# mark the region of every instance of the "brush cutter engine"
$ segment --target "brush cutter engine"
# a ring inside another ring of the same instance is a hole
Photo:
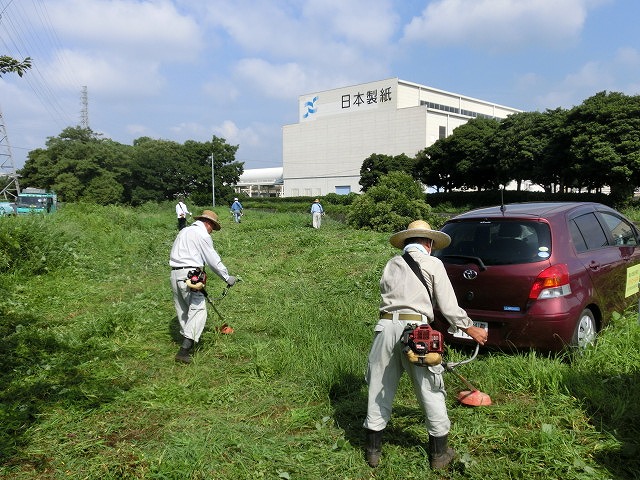
[[[187,278],[185,282],[190,289],[196,291],[203,290],[206,285],[206,273],[200,268],[195,268],[194,270],[190,270],[187,274]]]
[[[403,351],[411,363],[422,367],[433,366],[441,364],[443,359],[442,355],[444,351],[444,343],[442,333],[432,328],[427,324],[410,324],[405,327],[401,339],[404,346]]]

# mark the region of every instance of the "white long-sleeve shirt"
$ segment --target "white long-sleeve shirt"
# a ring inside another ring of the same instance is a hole
[[[192,213],[188,211],[186,204],[183,202],[178,202],[175,207],[177,218],[186,217],[187,214],[191,214]]]
[[[180,230],[173,244],[170,254],[169,265],[174,268],[179,267],[201,267],[207,265],[221,278],[226,282],[229,278],[229,274],[227,269],[213,245],[212,239],[206,228],[205,224],[201,220],[197,220],[190,225]]]

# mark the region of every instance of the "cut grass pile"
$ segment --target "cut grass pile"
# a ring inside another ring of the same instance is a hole
[[[177,330],[169,283],[168,253],[176,231],[171,205],[130,208],[69,205],[50,217],[0,219],[0,253],[20,251],[21,261],[1,265],[0,344],[0,477],[19,479],[324,479],[401,479],[414,478],[633,479],[639,470],[640,331],[635,308],[615,318],[596,347],[574,362],[528,353],[513,355],[487,353],[458,371],[492,397],[494,406],[475,409],[455,405],[455,393],[465,387],[452,375],[446,375],[452,422],[451,442],[461,455],[453,471],[438,476],[428,469],[427,438],[422,417],[406,377],[400,384],[392,422],[386,432],[381,465],[374,472],[364,463],[362,422],[366,411],[366,387],[363,376],[378,305],[378,282],[382,267],[395,251],[388,243],[388,234],[352,230],[327,216],[320,231],[310,228],[310,215],[247,210],[240,225],[232,222],[226,209],[218,209],[224,228],[212,238],[230,272],[243,278],[216,306],[223,319],[209,308],[209,324],[190,366],[176,364]],[[211,274],[207,285],[211,296],[218,297],[225,284]],[[218,334],[213,328],[224,320],[237,330],[231,337]],[[450,358],[463,358],[469,352],[450,350]]]

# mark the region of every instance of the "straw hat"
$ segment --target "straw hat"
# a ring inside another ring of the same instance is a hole
[[[314,202],[315,203],[319,203],[320,202],[319,199],[315,199]]]
[[[404,243],[406,239],[413,238],[428,238],[433,240],[432,250],[438,250],[446,247],[451,243],[451,238],[446,233],[431,229],[430,225],[425,220],[417,220],[412,222],[408,225],[407,229],[396,233],[390,237],[390,243],[395,247],[400,249],[404,248]]]
[[[195,217],[195,219],[200,220],[207,220],[211,222],[213,227],[213,230],[220,230],[221,226],[219,222],[218,217],[216,213],[210,210],[204,210],[201,215]]]

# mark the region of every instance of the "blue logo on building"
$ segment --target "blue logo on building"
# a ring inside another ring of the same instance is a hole
[[[317,109],[315,105],[318,99],[318,96],[315,96],[311,101],[307,101],[304,105],[306,109],[306,111],[303,116],[303,118],[307,118],[311,115],[315,113],[316,113]]]

